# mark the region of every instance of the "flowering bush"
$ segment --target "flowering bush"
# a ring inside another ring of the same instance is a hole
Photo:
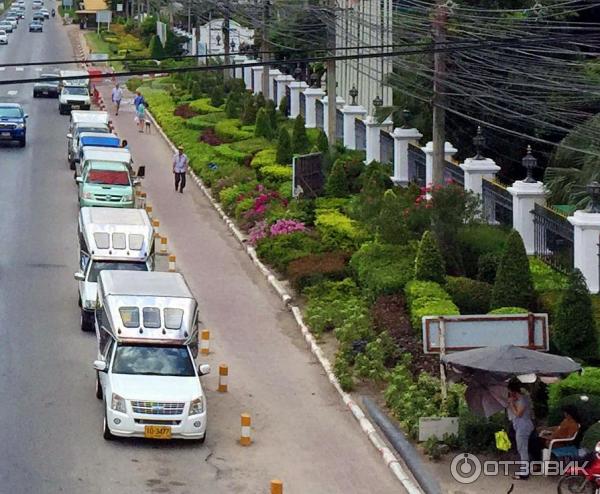
[[[306,226],[302,222],[294,220],[288,219],[280,219],[275,222],[270,228],[270,232],[271,236],[282,235],[288,234],[296,232],[303,232],[307,230]]]
[[[274,191],[267,191],[261,183],[257,187],[258,194],[254,199],[253,206],[245,213],[245,218],[248,222],[253,223],[264,219],[269,209],[270,208],[276,206],[287,206],[287,200],[283,199],[279,193]]]
[[[258,222],[249,230],[248,235],[248,242],[252,245],[257,245],[258,241],[268,236],[267,224],[268,223],[264,220]]]

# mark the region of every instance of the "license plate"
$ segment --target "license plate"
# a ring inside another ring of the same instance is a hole
[[[45,95],[48,95],[50,93],[47,91],[43,91],[44,96]]]
[[[76,110],[80,109],[80,105],[71,105],[71,108],[75,110]]]
[[[9,132],[2,132],[0,135],[3,137],[10,137],[11,135],[11,133]]]
[[[167,426],[146,425],[144,431],[144,438],[161,439],[171,439],[171,427]]]

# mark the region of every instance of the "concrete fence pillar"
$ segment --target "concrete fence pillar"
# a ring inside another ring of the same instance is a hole
[[[265,98],[273,100],[275,100],[275,95],[274,82],[276,78],[282,75],[282,72],[278,69],[270,69],[269,72],[269,82],[268,95],[265,95]]]
[[[356,141],[355,120],[356,118],[363,119],[367,116],[367,111],[364,107],[357,105],[346,105],[342,107],[343,119],[343,143],[345,147],[352,150],[356,149]]]
[[[290,91],[290,98],[289,105],[290,109],[289,116],[290,119],[295,119],[300,112],[300,92],[301,92],[308,88],[308,84],[302,81],[294,81],[289,83]]]
[[[393,175],[391,178],[396,185],[406,186],[410,182],[408,163],[408,146],[411,141],[417,142],[423,135],[415,128],[406,129],[402,128],[395,128],[391,135],[394,140],[394,168]]]
[[[246,87],[247,90],[251,90],[253,89],[253,85],[252,81],[253,73],[252,68],[248,65],[257,61],[252,59],[247,58],[245,62],[244,61],[243,73],[243,77]]]
[[[600,292],[600,267],[599,263],[600,223],[600,213],[590,212],[582,210],[578,210],[567,220],[574,226],[574,267],[579,269],[582,273],[585,279],[589,290],[592,294],[596,294]]]
[[[277,101],[275,101],[277,109],[279,109],[280,102],[283,97],[286,93],[286,87],[294,81],[293,76],[289,75],[281,75],[275,78],[277,88]],[[288,104],[289,107],[289,101]]]
[[[243,55],[234,55],[232,58],[232,62],[236,65],[235,69],[232,69],[232,76],[237,79],[244,79],[243,68],[244,70],[243,65],[244,63],[247,59],[247,57]]]
[[[323,107],[323,129],[327,136],[328,134],[328,124],[329,120],[328,105],[329,103],[328,96],[326,96],[322,99]],[[344,107],[344,99],[338,95],[336,98],[336,109]]]
[[[381,155],[380,136],[381,130],[388,130],[392,124],[391,120],[387,119],[382,122],[378,122],[374,116],[370,115],[365,119],[366,133],[366,155],[365,164],[369,164],[373,161],[381,161]]]
[[[252,83],[253,95],[257,95],[262,92],[262,78],[263,66],[253,66],[251,70],[252,70]],[[262,95],[267,99],[268,95]]]
[[[433,183],[433,142],[429,141],[426,146],[421,148],[426,156],[426,187]],[[446,142],[444,152],[446,160],[450,160],[453,155],[456,154],[457,150],[450,142]]]
[[[534,241],[535,237],[534,216],[532,212],[536,203],[545,206],[546,202],[546,191],[542,182],[538,182],[516,181],[512,186],[507,189],[513,197],[513,228],[521,235],[527,254],[532,256],[535,252],[535,245]]]
[[[479,159],[471,158],[467,158],[463,163],[459,165],[464,172],[464,186],[465,190],[473,192],[481,197],[483,190],[483,179],[494,180],[496,173],[501,169],[494,160],[487,158]]]
[[[317,98],[321,98],[325,95],[325,91],[320,88],[314,88],[310,87],[304,90],[305,102],[306,107],[305,110],[305,128],[316,128],[316,102]]]

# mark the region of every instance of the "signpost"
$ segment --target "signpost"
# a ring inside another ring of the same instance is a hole
[[[110,30],[110,26],[112,19],[112,11],[110,10],[102,10],[104,11],[100,11],[96,12],[97,31],[99,35],[100,29],[100,24],[102,23],[106,23],[107,25],[107,29]]]

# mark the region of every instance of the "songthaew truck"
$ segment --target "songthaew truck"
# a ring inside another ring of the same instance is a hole
[[[141,209],[126,209],[95,207],[81,207],[79,215],[78,229],[79,245],[79,271],[74,275],[79,284],[79,304],[81,308],[81,330],[86,331],[94,331],[94,314],[97,298],[97,282],[100,271],[105,270],[149,271],[154,269],[155,256],[154,245],[154,230],[146,211]]]
[[[211,372],[208,364],[196,365],[198,338],[198,314],[197,303],[181,273],[151,272],[102,271],[99,276],[95,325],[98,347],[94,367],[97,372],[96,385],[96,396],[104,401],[103,437],[111,441],[115,436],[160,439],[181,438],[203,442],[206,436],[207,419],[206,398],[199,378]]]

